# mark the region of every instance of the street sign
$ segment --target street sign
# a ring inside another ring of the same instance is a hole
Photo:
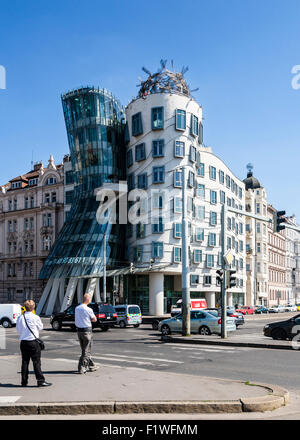
[[[233,260],[233,255],[231,251],[232,250],[228,250],[224,256],[224,259],[227,265],[231,265],[231,264]]]

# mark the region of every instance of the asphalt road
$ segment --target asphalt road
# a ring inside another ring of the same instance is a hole
[[[280,385],[285,387],[292,392],[300,394],[299,351],[293,350],[256,349],[256,348],[192,345],[164,343],[160,342],[160,334],[148,325],[143,325],[138,328],[129,327],[124,329],[114,328],[106,332],[94,331],[93,357],[96,362],[103,365],[108,365],[112,368],[121,365],[146,370],[170,371],[180,374],[190,374],[255,382],[256,381]],[[76,333],[68,329],[57,332],[52,330],[49,324],[49,319],[43,319],[45,330],[40,334],[47,347],[42,356],[57,360],[58,370],[69,359],[78,360],[80,351]],[[262,334],[262,329],[266,322],[285,319],[287,315],[283,314],[254,320],[248,319],[242,327],[237,329],[238,334],[245,335],[249,341],[249,337]],[[6,329],[6,350],[0,350],[0,356],[16,354],[16,362],[20,362],[19,345],[16,328]]]

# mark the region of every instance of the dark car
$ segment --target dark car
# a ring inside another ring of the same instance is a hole
[[[237,327],[244,324],[244,317],[242,313],[234,311],[231,309],[227,309],[226,312],[227,316],[235,318],[235,323],[236,327]],[[211,312],[216,315],[221,316],[221,308],[206,308],[205,310],[209,312]]]
[[[263,306],[260,306],[256,308],[254,312],[256,314],[258,314],[269,313],[269,309],[267,307]]]
[[[278,340],[278,339],[282,340],[291,339],[300,332],[300,326],[298,330],[297,328],[300,324],[300,314],[299,314],[289,319],[284,321],[275,322],[265,325],[263,332],[265,336]]]
[[[111,327],[117,323],[117,316],[116,312],[114,308],[111,304],[97,303],[91,303],[87,306],[92,308],[95,315],[98,321],[92,323],[92,328],[99,328],[103,331],[107,331]],[[63,327],[70,327],[75,329],[75,309],[78,305],[71,305],[63,312],[53,313],[50,319],[50,324],[54,330],[59,330]]]

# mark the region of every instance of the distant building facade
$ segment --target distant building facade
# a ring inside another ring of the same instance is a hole
[[[300,302],[300,259],[300,233],[292,229],[287,228],[285,229],[286,245],[286,278],[287,298],[287,302],[293,304]],[[286,217],[286,222],[292,226],[298,227],[295,216]]]
[[[38,279],[39,274],[45,260],[64,222],[64,177],[63,164],[55,165],[53,157],[50,156],[48,166],[44,167],[42,162],[34,164],[34,169],[27,173],[11,180],[6,184],[0,187],[0,303],[14,302],[21,303],[27,299],[32,299],[38,302],[46,282]]]

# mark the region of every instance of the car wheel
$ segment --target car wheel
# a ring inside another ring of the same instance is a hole
[[[3,318],[5,319],[2,319],[1,323],[4,328],[11,328],[12,326],[11,321],[7,318]]]
[[[164,324],[165,325],[162,325],[161,329],[161,333],[166,335],[170,335],[171,333],[170,327],[168,325]]]
[[[134,324],[134,327],[137,328],[138,328],[140,324]]]
[[[109,330],[109,327],[107,326],[101,326],[100,328],[102,332],[105,332]]]
[[[121,320],[119,324],[120,328],[125,328],[126,326],[126,322],[122,320],[122,322]]]
[[[276,328],[272,331],[271,336],[274,340],[285,340],[287,338],[287,334],[286,333],[283,329],[279,328]]]
[[[60,322],[56,320],[54,320],[51,325],[52,325],[52,329],[58,331],[60,330],[62,326]]]
[[[154,330],[158,330],[158,326],[159,322],[158,321],[154,321],[152,324],[152,329]]]
[[[211,335],[211,333],[210,329],[206,326],[201,326],[199,329],[199,334],[202,335]]]

